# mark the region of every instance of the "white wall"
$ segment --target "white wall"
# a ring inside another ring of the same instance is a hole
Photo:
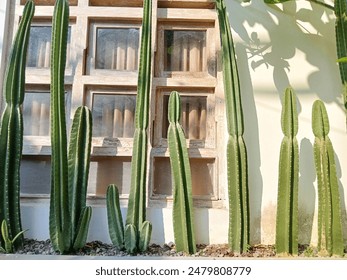
[[[292,86],[297,94],[299,105],[299,132],[297,136],[300,148],[300,189],[299,193],[300,223],[300,243],[317,243],[317,187],[312,148],[314,139],[311,128],[311,110],[313,102],[318,98],[325,102],[330,120],[331,128],[330,137],[335,148],[338,176],[345,217],[347,193],[341,185],[347,186],[347,144],[346,120],[341,101],[341,88],[336,57],[334,31],[334,14],[317,5],[312,6],[304,1],[292,2],[277,6],[265,6],[262,0],[254,0],[249,4],[245,5],[236,0],[227,1],[236,48],[243,98],[245,125],[245,140],[248,148],[251,215],[251,237],[252,243],[274,244],[279,150],[283,135],[280,127],[281,101],[284,90],[288,85]],[[195,209],[197,242],[204,243],[227,243],[228,218],[227,209]],[[48,201],[41,203],[24,203],[22,211],[23,227],[31,229],[26,236],[40,239],[48,238]],[[148,217],[154,224],[152,242],[159,243],[173,241],[173,234],[170,208],[153,208],[148,210]],[[88,240],[98,240],[109,241],[105,207],[95,206]],[[345,218],[343,227],[347,238],[347,223]],[[1,16],[0,23],[0,33],[3,28]],[[0,7],[5,6],[2,0]]]
[[[314,212],[317,207],[317,186],[312,147],[314,138],[311,127],[311,110],[313,102],[320,98],[325,104],[329,115],[331,128],[330,136],[336,153],[338,176],[344,211],[344,220],[345,236],[347,237],[346,209],[347,191],[343,190],[342,185],[347,186],[347,174],[343,170],[347,171],[347,141],[346,118],[341,99],[341,85],[336,58],[334,19],[333,13],[317,5],[312,5],[306,1],[290,2],[280,5],[265,6],[262,0],[240,5],[240,1],[227,1],[227,5],[237,53],[243,97],[245,124],[245,140],[248,148],[250,193],[252,216],[252,224],[261,227],[252,229],[252,240],[257,243],[274,243],[279,151],[283,135],[280,127],[281,101],[285,88],[290,85],[295,89],[299,104],[299,132],[297,136],[300,148],[299,225],[300,232],[299,241],[305,243],[317,241],[317,218]]]

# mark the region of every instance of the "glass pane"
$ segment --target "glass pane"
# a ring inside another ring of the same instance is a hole
[[[139,39],[139,29],[131,28],[98,28],[97,31],[96,54],[96,69],[128,70],[128,71],[137,70],[138,59]]]
[[[21,194],[50,194],[51,177],[50,179],[51,171],[51,165],[49,156],[23,156],[21,163],[20,179],[21,181]]]
[[[130,189],[131,167],[131,157],[97,157],[97,158],[91,158],[90,169],[88,187],[88,194],[93,195],[99,196],[103,196],[106,194],[107,186],[110,184],[116,184],[120,193],[123,194],[128,194]]]
[[[194,158],[190,158],[191,171],[192,177],[192,191],[193,195],[213,195],[213,187],[214,165],[215,161],[214,159]],[[158,157],[154,159],[154,182],[153,195],[172,195],[172,184],[171,173],[170,158]]]
[[[27,67],[44,68],[50,68],[50,60],[51,38],[51,30],[52,30],[51,26],[32,26],[30,30],[30,36],[28,48],[27,59]],[[67,61],[67,67],[69,66],[70,56],[70,39],[71,29],[69,26],[68,32],[68,36],[67,55],[66,53]]]
[[[47,136],[49,135],[50,127],[50,96],[49,92],[26,92],[23,105],[23,115],[24,135]]]
[[[201,96],[181,96],[181,118],[180,123],[185,133],[186,139],[199,140],[206,140],[206,131],[207,101],[207,97]],[[169,96],[164,94],[163,119],[163,123],[162,132],[163,138],[167,138],[167,133],[169,125],[168,118],[168,104]]]
[[[202,72],[204,67],[206,63],[205,59],[206,39],[206,31],[186,31],[168,30],[164,30],[164,53],[165,57],[164,62],[164,71],[179,71]]]
[[[136,95],[108,95],[94,94],[93,99],[93,107],[92,111],[93,115],[93,137],[106,137],[115,138],[119,137],[128,138],[132,138],[134,133],[134,119],[135,111]]]

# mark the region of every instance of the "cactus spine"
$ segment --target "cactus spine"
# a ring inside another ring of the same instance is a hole
[[[179,122],[181,115],[181,110],[180,97],[177,91],[172,91],[169,100],[168,117],[170,124],[168,130],[168,143],[170,155],[171,171],[173,178],[173,222],[175,241],[177,251],[183,251],[192,254],[196,252],[196,248],[194,232],[193,207],[191,173],[188,154],[186,145],[186,141],[183,130]]]
[[[312,114],[312,128],[315,136],[314,149],[315,167],[316,167],[318,186],[318,249],[321,255],[337,255],[342,256],[344,249],[341,214],[341,206],[338,182],[336,172],[336,167],[333,147],[330,139],[328,135],[330,128],[327,112],[323,102],[319,100],[316,100],[313,105]]]
[[[86,206],[86,191],[88,178],[91,143],[92,120],[90,110],[84,106],[79,107],[76,111],[72,125],[69,149],[69,153],[67,150],[67,139],[66,130],[64,93],[64,77],[66,57],[67,34],[68,30],[69,10],[68,4],[66,0],[57,0],[54,9],[52,33],[51,66],[51,116],[52,170],[50,208],[50,237],[55,250],[64,253],[79,249],[84,246],[87,236],[92,209]]]
[[[21,107],[24,99],[25,83],[25,73],[27,49],[29,38],[31,21],[33,17],[35,8],[33,1],[28,1],[25,6],[20,24],[13,43],[4,80],[3,89],[6,106],[1,118],[0,141],[0,221],[5,220],[8,227],[8,232],[9,240],[22,231],[20,212],[20,164],[23,140],[23,125]],[[23,244],[23,236],[21,235],[15,242],[14,246],[17,248]],[[0,244],[4,241],[1,237]]]
[[[221,36],[223,60],[223,72],[228,134],[229,136],[227,147],[228,182],[229,204],[229,245],[232,250],[236,252],[242,252],[246,251],[249,243],[249,209],[247,159],[246,147],[243,138],[243,117],[239,79],[233,41],[225,5],[224,0],[216,0],[216,5],[218,14]]]
[[[295,94],[291,88],[287,88],[284,95],[284,103],[282,111],[281,123],[284,136],[281,146],[279,165],[278,195],[277,202],[276,233],[276,251],[280,254],[287,254],[298,255],[298,188],[299,166],[299,152],[298,143],[296,137],[298,130],[298,121]]]
[[[152,12],[152,0],[144,0],[142,28],[138,82],[135,116],[135,129],[131,168],[131,183],[126,221],[124,229],[124,246],[129,253],[133,254],[139,251],[145,251],[148,247],[150,241],[152,226],[146,219],[146,191],[147,153],[147,131],[149,115],[149,100],[151,88],[151,54],[152,50],[151,46]],[[108,205],[110,213],[119,206],[112,205],[116,201],[110,198]],[[119,236],[120,229],[115,230],[114,222],[109,220],[109,229],[113,234],[117,231]]]

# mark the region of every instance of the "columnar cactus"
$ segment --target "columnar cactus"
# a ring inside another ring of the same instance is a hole
[[[281,120],[282,128],[284,135],[281,146],[279,165],[278,196],[277,201],[276,235],[276,251],[280,254],[287,254],[298,255],[298,189],[299,167],[299,149],[296,137],[298,130],[298,121],[295,94],[291,88],[287,88],[284,95],[284,101]]]
[[[64,78],[69,15],[69,9],[67,0],[57,0],[54,10],[52,32],[51,67],[51,103],[50,101],[51,123],[52,162],[50,211],[49,224],[51,241],[55,250],[64,253],[73,251],[83,247],[86,241],[92,209],[86,206],[86,193],[90,160],[91,142],[92,120],[90,110],[84,106],[79,107],[76,111],[72,125],[69,149],[68,153],[67,142],[65,112],[65,102]]]
[[[124,232],[124,245],[127,251],[132,254],[138,251],[145,251],[148,247],[150,240],[152,230],[152,226],[150,222],[146,221],[146,191],[147,181],[146,177],[147,167],[147,131],[149,115],[149,101],[151,89],[151,54],[152,50],[151,46],[152,12],[152,0],[144,0],[141,43],[140,50],[140,56],[136,105],[135,114],[135,127],[131,169],[131,184],[128,203],[128,208]],[[114,229],[114,223],[109,219],[110,236]],[[107,206],[116,210],[118,206],[112,205],[115,200],[113,199]],[[119,241],[114,242],[118,247]],[[117,229],[118,233],[119,236],[119,229]],[[109,212],[113,211],[110,209]]]
[[[327,112],[323,102],[319,100],[314,102],[312,112],[312,128],[315,136],[314,149],[314,154],[318,185],[318,249],[321,255],[337,255],[342,256],[344,251],[344,247],[341,214],[341,206],[338,182],[336,172],[336,167],[333,147],[330,139],[328,135],[330,128]]]
[[[337,53],[338,59],[345,58],[347,57],[347,5],[346,0],[335,0],[334,9],[336,17],[335,28],[335,33],[337,49]],[[340,76],[343,88],[343,98],[345,109],[347,109],[347,63],[343,62],[339,62]]]
[[[227,128],[229,137],[227,147],[228,182],[229,204],[229,245],[232,250],[236,252],[242,252],[246,251],[249,243],[249,208],[247,158],[246,147],[243,138],[244,129],[243,124],[243,117],[239,79],[235,53],[230,25],[225,5],[224,0],[216,0],[216,5],[218,13],[221,37],[223,61],[223,71],[225,98],[227,121]]]
[[[20,166],[23,138],[23,124],[21,108],[24,98],[26,57],[30,31],[30,26],[34,13],[35,8],[33,1],[28,1],[25,6],[20,24],[13,43],[6,71],[3,86],[4,99],[6,104],[1,120],[0,135],[0,221],[4,221],[8,227],[8,238],[12,240],[18,233],[22,232],[21,218],[20,213]],[[16,249],[23,244],[23,236],[21,235],[16,240],[14,244]],[[0,238],[0,244],[4,241]]]
[[[181,115],[181,110],[180,97],[177,91],[172,91],[169,100],[168,117],[170,124],[168,130],[168,142],[171,166],[171,171],[173,178],[173,222],[175,242],[177,251],[183,251],[192,254],[196,252],[196,246],[195,241],[193,213],[192,186],[190,164],[186,145],[186,141],[183,130],[179,122]]]

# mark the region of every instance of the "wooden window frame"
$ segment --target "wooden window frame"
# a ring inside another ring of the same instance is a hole
[[[100,75],[101,76],[116,76],[133,78],[137,76],[138,70],[124,70],[102,69],[96,69],[96,56],[97,30],[98,28],[113,29],[139,29],[139,44],[141,37],[141,24],[139,21],[135,20],[127,22],[126,21],[116,20],[101,21],[99,20],[92,20],[89,25],[89,41],[88,39],[89,44],[87,57],[86,70],[86,75],[96,76]],[[138,52],[138,58],[139,56],[140,46]]]
[[[206,105],[206,137],[204,140],[196,139],[189,139],[186,135],[186,141],[187,147],[193,148],[208,148],[212,149],[215,148],[215,137],[216,133],[215,120],[215,94],[213,89],[205,88],[191,88],[189,89],[175,88],[181,96],[190,97],[188,96],[197,97],[206,97],[207,104]],[[163,137],[162,133],[163,123],[163,116],[164,108],[163,109],[164,101],[164,96],[169,96],[171,91],[175,89],[165,88],[158,88],[156,92],[155,116],[155,120],[153,125],[154,137],[154,147],[168,147],[167,139]]]
[[[118,137],[114,138],[106,137],[96,137],[92,136],[92,145],[93,149],[92,154],[94,156],[131,156],[132,152],[133,142],[133,138],[128,138]],[[96,87],[91,87],[86,89],[85,100],[85,105],[89,107],[92,112],[94,95],[98,94],[103,95],[130,95],[137,96],[136,88],[128,87],[130,88],[114,87],[110,88]]]
[[[184,77],[195,78],[199,78],[216,77],[216,62],[215,53],[216,53],[214,41],[215,41],[215,27],[214,23],[201,21],[201,22],[188,21],[184,21],[179,23],[171,20],[163,21],[158,23],[157,32],[157,50],[155,58],[155,77],[174,78],[180,78]],[[203,65],[203,71],[192,72],[190,71],[166,71],[164,66],[165,54],[164,46],[165,42],[165,34],[164,36],[166,30],[175,31],[201,31],[206,32],[206,42],[211,42],[211,44],[206,44],[205,57]],[[212,69],[209,69],[209,64],[211,64]]]

